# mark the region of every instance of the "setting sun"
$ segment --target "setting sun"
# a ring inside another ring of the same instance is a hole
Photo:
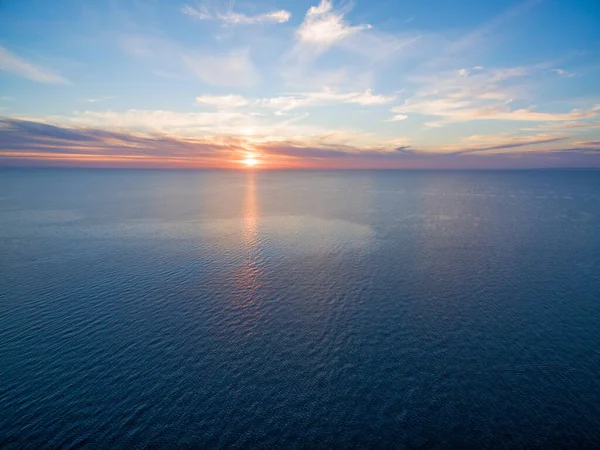
[[[254,155],[248,155],[243,161],[242,159],[243,164],[248,167],[253,167],[257,165],[258,163],[258,161]]]

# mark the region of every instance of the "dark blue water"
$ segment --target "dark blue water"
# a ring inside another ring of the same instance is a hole
[[[444,448],[454,446],[478,448],[592,448],[600,445],[600,171],[446,172],[237,172],[202,171],[0,170],[0,446],[6,448],[139,448],[143,447],[278,448]]]

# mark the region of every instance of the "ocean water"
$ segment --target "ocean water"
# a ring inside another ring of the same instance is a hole
[[[373,171],[304,172],[0,169],[0,448],[253,448],[600,448],[600,171],[431,172]]]

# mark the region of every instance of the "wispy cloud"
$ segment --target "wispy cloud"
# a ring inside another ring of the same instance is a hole
[[[530,131],[548,130],[557,131],[569,131],[573,132],[581,130],[585,131],[586,130],[591,129],[600,128],[600,121],[567,121],[569,122],[557,123],[551,123],[541,124],[534,128],[526,128],[523,130]]]
[[[226,11],[221,11],[216,8],[210,8],[207,4],[195,6],[186,5],[180,10],[185,14],[199,20],[210,20],[219,21],[227,25],[250,24],[257,24],[274,23],[276,24],[288,22],[291,17],[291,13],[285,10],[277,10],[255,15],[247,15],[233,11],[233,2]]]
[[[331,0],[322,0],[318,6],[312,6],[308,11],[303,22],[297,30],[297,35],[299,44],[303,49],[307,48],[314,53],[322,53],[334,44],[347,38],[355,33],[372,28],[371,24],[353,25],[349,25],[344,19],[345,11],[335,11]]]
[[[288,110],[303,107],[343,103],[357,104],[364,106],[371,106],[388,104],[394,100],[395,96],[374,95],[371,89],[361,92],[340,92],[330,89],[324,89],[321,91],[298,93],[293,95],[268,98],[260,100],[260,104],[264,106],[282,110]]]
[[[196,97],[196,102],[201,105],[205,105],[221,109],[233,109],[249,105],[253,102],[239,95],[231,94],[229,95],[220,96],[210,95],[205,95]]]
[[[584,147],[566,146],[554,149],[544,148],[524,153],[507,153],[487,152],[483,146],[476,151],[467,150],[454,152],[442,151],[424,152],[406,145],[396,147],[386,146],[374,147],[329,143],[326,137],[319,139],[306,139],[266,140],[257,143],[248,137],[217,136],[187,137],[158,132],[113,131],[90,127],[68,127],[18,119],[0,118],[0,165],[14,161],[27,164],[98,165],[124,167],[235,167],[235,162],[249,150],[260,154],[267,167],[283,167],[327,167],[350,168],[378,167],[415,168],[558,167],[600,167],[600,147],[598,142],[583,142]],[[513,149],[520,143],[514,142],[495,145],[494,149],[488,146],[488,150]],[[529,144],[543,145],[544,138],[529,139]],[[475,136],[474,141],[490,139]]]
[[[326,135],[329,142],[338,144],[353,141],[362,142],[373,135],[350,130],[332,130],[320,126],[300,124],[307,114],[292,115],[281,117],[271,114],[254,114],[255,111],[245,110],[216,109],[216,111],[196,112],[191,113],[166,110],[88,111],[76,112],[67,116],[52,116],[41,118],[20,118],[18,119],[70,128],[77,127],[97,128],[122,132],[166,133],[182,137],[210,136],[216,139],[226,139],[234,137],[243,137],[248,142],[263,142],[267,140],[277,141],[289,138],[307,140],[319,139]],[[213,103],[217,100],[205,99]]]
[[[40,161],[49,162],[64,162],[78,165],[90,163],[124,166],[132,165],[137,166],[185,166],[190,163],[202,165],[217,165],[225,159],[232,158],[243,149],[235,138],[221,139],[190,139],[178,138],[156,132],[150,133],[117,132],[96,128],[71,128],[24,120],[0,118],[0,160]]]
[[[224,54],[200,53],[190,53],[183,55],[183,60],[187,66],[191,69],[194,74],[207,84],[218,86],[252,86],[257,84],[260,78],[256,69],[251,59],[249,50],[245,49],[234,50]]]
[[[374,106],[388,104],[394,100],[396,96],[375,95],[371,89],[355,92],[341,92],[327,88],[320,91],[295,93],[276,97],[258,98],[246,98],[242,96],[233,94],[222,96],[203,95],[196,98],[197,103],[201,105],[205,105],[221,109],[233,109],[245,107],[256,108],[263,108],[275,110],[280,114],[294,109],[336,104],[344,103],[349,104],[355,104],[365,106]]]
[[[526,0],[506,10],[486,23],[472,31],[458,40],[452,42],[446,47],[442,56],[435,59],[435,62],[440,62],[459,54],[479,45],[491,36],[502,26],[512,21],[517,17],[524,14],[544,0]]]
[[[507,134],[501,134],[497,135],[472,135],[463,139],[460,144],[449,146],[443,146],[435,151],[459,154],[490,152],[497,152],[503,150],[511,150],[524,147],[532,147],[566,140],[570,136],[541,134],[530,136],[511,136]]]
[[[513,80],[536,74],[536,67],[517,67],[485,70],[479,67],[471,69],[461,69],[455,72],[444,73],[439,76],[425,77],[415,80],[423,86],[416,94],[405,100],[403,104],[395,107],[391,111],[397,115],[388,120],[398,120],[406,115],[415,114],[437,117],[438,121],[429,122],[428,126],[442,126],[455,122],[482,120],[530,121],[536,122],[551,121],[570,121],[589,118],[600,115],[600,105],[592,106],[588,109],[576,109],[560,113],[538,112],[534,106],[517,108],[511,107],[515,100],[527,97],[527,88]]]
[[[394,122],[406,120],[408,117],[407,115],[403,114],[397,114],[385,120],[385,122]]]
[[[587,147],[596,148],[600,148],[600,140],[595,140],[591,141],[578,141],[573,143],[574,146]]]
[[[297,29],[294,46],[283,55],[284,66],[281,72],[289,86],[311,89],[322,86],[343,86],[347,89],[359,89],[371,85],[374,77],[382,65],[390,63],[401,55],[409,55],[410,51],[421,38],[416,32],[399,29],[396,33],[383,32],[369,24],[353,24],[347,17],[351,9],[352,3],[342,3],[342,7],[335,7],[331,0],[322,0],[319,4],[309,8],[303,21]],[[327,61],[324,55],[331,56],[334,60],[343,55],[346,61],[343,66],[323,67],[323,63]]]
[[[10,52],[10,51],[3,46],[0,45],[0,69],[40,83],[61,84],[66,84],[70,82],[67,79],[50,70],[27,61]]]
[[[44,119],[45,122],[74,127],[95,127],[109,129],[143,131],[157,131],[183,134],[206,133],[215,134],[222,133],[226,134],[254,124],[246,114],[230,111],[200,112],[180,112],[168,110],[151,110],[131,109],[124,111],[77,111],[69,116],[49,116]]]
[[[111,100],[117,98],[113,96],[106,96],[108,97],[90,98],[83,100],[88,103],[97,103]]]
[[[568,71],[560,68],[555,68],[557,69],[551,69],[551,71],[558,75],[558,76],[570,78],[575,77],[577,74],[573,72]]]
[[[166,78],[177,79],[183,78],[182,74],[190,72],[209,85],[218,86],[254,86],[261,80],[248,48],[234,48],[224,52],[214,52],[207,49],[203,51],[185,47],[169,39],[137,34],[128,34],[119,36],[118,43],[124,52],[132,56],[146,61],[158,67],[152,71],[155,75]]]

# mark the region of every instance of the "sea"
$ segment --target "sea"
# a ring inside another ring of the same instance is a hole
[[[34,169],[0,169],[0,447],[4,449],[139,448],[281,449],[460,448],[600,448],[600,170],[444,171],[345,171]]]

